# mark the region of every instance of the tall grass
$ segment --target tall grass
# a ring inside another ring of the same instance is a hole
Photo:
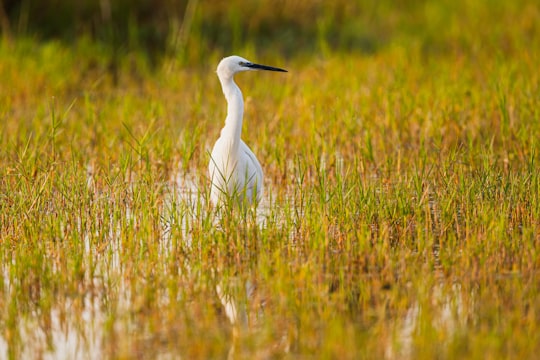
[[[199,2],[183,58],[165,56],[153,69],[144,53],[133,51],[119,57],[115,72],[110,69],[111,49],[84,36],[73,43],[18,37],[0,44],[0,358],[70,357],[123,358],[139,357],[236,358],[301,357],[340,358],[534,358],[539,349],[538,251],[540,219],[538,162],[539,106],[539,9],[534,3],[472,2],[461,4],[446,2],[405,2],[402,9],[385,2],[373,5],[369,17],[360,4],[340,5],[316,24],[315,42],[293,48],[275,46],[279,36],[260,43],[241,27],[232,45],[217,47],[202,24],[204,8],[210,19],[237,11]],[[247,100],[243,137],[264,165],[267,192],[260,208],[216,214],[209,205],[209,184],[206,172],[210,151],[227,113],[214,69],[219,59],[231,50],[249,58],[289,69],[287,77],[255,72],[236,76]],[[292,17],[289,2],[275,15],[267,15],[268,4],[263,2],[248,26],[279,25],[288,18],[315,27],[304,17]],[[365,19],[383,19],[375,29],[357,32]],[[242,315],[232,324],[226,312],[228,299]],[[302,15],[329,5],[306,3]],[[354,36],[373,37],[369,50]]]

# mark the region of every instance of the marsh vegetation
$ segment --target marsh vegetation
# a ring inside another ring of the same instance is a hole
[[[288,1],[275,17],[269,17],[270,1],[246,9],[258,16],[244,17],[240,1],[231,1],[229,10],[207,1],[194,2],[178,23],[190,19],[190,29],[164,38],[165,50],[153,54],[141,43],[112,50],[111,44],[84,34],[72,39],[33,33],[31,28],[18,34],[13,24],[0,43],[0,358],[328,358],[534,358],[540,352],[540,199],[539,154],[540,114],[540,8],[535,2],[479,1],[380,2],[370,6],[305,4],[291,10]],[[227,110],[214,69],[221,58],[233,53],[290,70],[286,76],[240,74],[235,79],[244,92],[246,106],[243,138],[258,156],[265,173],[265,195],[259,208],[216,213],[209,204],[208,154],[221,129]],[[276,34],[267,27],[278,23]]]

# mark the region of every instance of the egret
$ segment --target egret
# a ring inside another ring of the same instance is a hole
[[[221,60],[217,68],[217,74],[221,84],[223,93],[228,103],[226,122],[213,148],[209,165],[209,174],[211,181],[211,201],[215,206],[221,201],[229,199],[242,205],[255,203],[260,201],[263,191],[263,173],[261,165],[252,151],[241,139],[244,105],[242,93],[234,81],[234,75],[239,72],[257,70],[288,72],[284,69],[253,63],[239,56],[229,56]]]

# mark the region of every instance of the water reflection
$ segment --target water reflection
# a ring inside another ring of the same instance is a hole
[[[21,342],[20,351],[11,348],[8,339],[4,337],[4,333],[0,334],[0,358],[5,359],[11,358],[32,359],[76,359],[80,358],[91,359],[104,359],[103,348],[103,323],[106,315],[101,311],[100,297],[89,293],[80,299],[74,299],[66,298],[44,314],[42,309],[35,309],[26,315],[22,314],[17,318],[19,335],[13,334],[11,336],[20,336]],[[4,272],[5,289],[10,289],[9,279]]]
[[[428,319],[429,326],[438,334],[444,334],[444,345],[449,345],[452,340],[460,331],[465,329],[469,320],[473,314],[470,310],[476,307],[474,293],[465,294],[460,283],[454,283],[450,285],[443,281],[441,281],[432,288],[427,297],[429,301],[415,301],[407,310],[404,317],[396,319],[394,323],[394,338],[387,342],[385,353],[385,357],[389,359],[413,359],[416,357],[414,351],[414,341],[416,332],[427,324],[423,323]],[[444,357],[444,353],[439,355]]]

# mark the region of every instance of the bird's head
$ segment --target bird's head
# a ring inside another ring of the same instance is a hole
[[[254,70],[262,70],[284,72],[288,71],[280,68],[263,65],[253,63],[246,59],[239,56],[234,55],[227,57],[223,58],[218,65],[217,69],[217,73],[220,78],[229,78],[238,72]]]

